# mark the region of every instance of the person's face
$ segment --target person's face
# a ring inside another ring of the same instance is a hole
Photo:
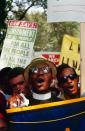
[[[64,68],[61,74],[60,75],[61,80],[60,78],[61,81],[60,82],[62,88],[64,92],[65,93],[70,96],[72,96],[77,95],[78,91],[78,76],[74,73],[73,69],[69,68],[65,68],[65,70]]]
[[[27,92],[26,91],[26,83],[24,79],[24,76],[21,74],[11,79],[10,80],[10,86],[11,86],[13,90],[13,94],[18,94]]]
[[[52,81],[52,72],[49,66],[44,63],[40,64],[35,67],[31,69],[30,81],[32,86],[32,90],[37,93],[45,93],[49,91],[50,89],[50,85]]]

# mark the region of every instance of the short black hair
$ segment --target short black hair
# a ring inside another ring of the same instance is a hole
[[[24,68],[20,67],[15,67],[10,71],[9,76],[9,80],[13,78],[18,76],[19,75],[24,73]]]
[[[73,70],[73,71],[77,76],[75,69],[67,64],[62,63],[64,64],[62,64],[57,67],[57,76],[56,74],[58,82],[60,79],[60,74],[62,73],[63,69],[68,68],[74,69]]]

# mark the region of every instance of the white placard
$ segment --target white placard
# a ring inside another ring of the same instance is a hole
[[[37,23],[33,22],[22,21],[18,21],[14,20],[15,21],[9,21],[8,23],[8,27],[6,36],[3,47],[1,55],[0,68],[7,67],[16,67],[14,66],[26,67],[30,62],[32,58],[33,48],[36,36],[37,30]]]
[[[85,0],[48,0],[48,4],[47,15],[47,21],[50,22],[57,22],[72,21],[81,22],[85,22]]]

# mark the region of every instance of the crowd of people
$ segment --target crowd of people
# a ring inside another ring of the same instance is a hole
[[[2,131],[7,131],[8,129],[6,113],[6,109],[9,108],[14,108],[18,107],[29,106],[34,105],[47,103],[54,102],[71,99],[78,98],[80,97],[80,87],[78,86],[79,78],[79,77],[76,72],[75,69],[66,64],[62,64],[57,67],[56,66],[55,64],[50,61],[47,60],[42,58],[37,58],[31,61],[31,62],[25,69],[21,67],[17,67],[13,68],[9,67],[4,67],[6,68],[1,69],[0,74],[0,129],[2,129]]]

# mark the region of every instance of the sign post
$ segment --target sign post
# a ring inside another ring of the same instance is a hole
[[[81,23],[80,25],[81,29],[81,43],[80,47],[81,51],[80,54],[81,52],[81,60],[80,58],[81,62],[81,73],[80,77],[81,85],[81,96],[84,96],[85,98],[85,23]]]

